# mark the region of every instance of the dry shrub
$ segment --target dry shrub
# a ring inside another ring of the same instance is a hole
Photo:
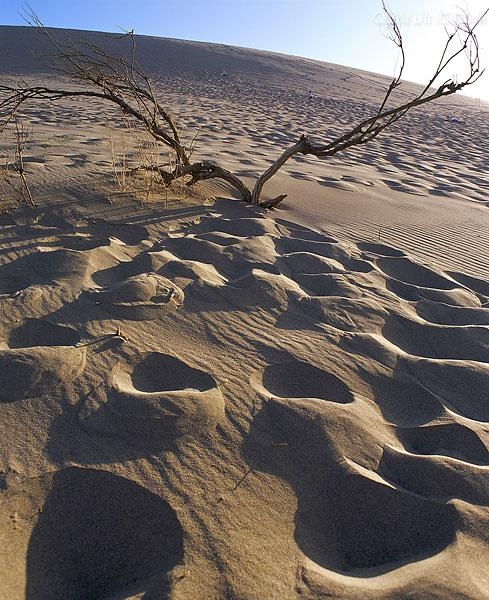
[[[6,126],[2,130],[2,147],[6,149],[0,156],[0,213],[5,213],[9,211],[20,204],[24,204],[35,205],[27,180],[24,162],[24,155],[27,144],[28,134],[23,124],[15,118]]]

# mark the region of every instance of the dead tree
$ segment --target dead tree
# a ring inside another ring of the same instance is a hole
[[[356,145],[368,143],[412,109],[457,92],[477,81],[483,73],[480,64],[479,45],[475,30],[489,10],[473,23],[465,13],[447,35],[447,39],[432,77],[416,96],[402,103],[390,107],[393,93],[401,84],[405,65],[405,53],[402,36],[396,20],[383,1],[383,7],[389,28],[389,37],[400,51],[401,59],[397,73],[390,83],[376,112],[344,134],[330,141],[313,141],[305,134],[283,152],[257,180],[252,190],[237,176],[222,166],[211,161],[191,162],[191,152],[181,140],[174,118],[161,102],[158,93],[147,74],[136,59],[136,41],[132,32],[127,34],[131,47],[128,57],[116,57],[91,42],[85,42],[81,45],[68,45],[60,42],[42,24],[37,17],[33,17],[33,24],[41,28],[55,48],[61,61],[63,73],[78,85],[73,89],[23,85],[17,86],[0,85],[0,127],[14,118],[18,108],[31,101],[50,102],[73,97],[97,98],[116,106],[126,115],[138,121],[161,146],[174,152],[176,158],[174,167],[170,170],[162,165],[148,165],[148,169],[156,169],[165,185],[169,185],[178,178],[186,178],[188,185],[194,185],[197,181],[219,178],[224,180],[239,191],[243,200],[267,208],[275,206],[285,198],[286,193],[267,201],[260,201],[263,187],[282,167],[292,157],[299,154],[327,158]],[[465,56],[467,72],[459,82],[450,77],[440,83],[449,66],[460,56]]]

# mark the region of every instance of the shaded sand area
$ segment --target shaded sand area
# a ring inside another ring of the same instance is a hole
[[[29,180],[37,206],[2,215],[0,234],[0,599],[186,599],[339,598],[344,599],[489,598],[489,411],[488,108],[469,99],[457,98],[413,114],[376,142],[324,163],[300,158],[271,181],[267,194],[290,193],[280,210],[265,212],[240,203],[225,186],[203,185],[190,197],[141,203],[129,194],[110,193],[106,179],[111,163],[106,124],[112,113],[94,102],[31,107],[25,117],[32,128],[26,153]],[[137,41],[149,70],[155,70],[189,140],[201,126],[196,155],[218,159],[250,180],[300,132],[339,131],[373,109],[382,77],[295,58],[219,46],[143,38]],[[46,64],[33,61],[27,49],[39,45],[30,29],[0,28],[1,70],[54,82]]]

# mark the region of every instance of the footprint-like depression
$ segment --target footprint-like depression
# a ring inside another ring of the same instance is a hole
[[[11,402],[48,393],[80,376],[85,367],[86,357],[86,348],[76,346],[80,338],[78,333],[72,328],[55,324],[43,319],[26,319],[23,324],[12,330],[0,346],[0,402]]]
[[[342,404],[353,402],[354,398],[353,394],[346,384],[334,374],[303,361],[295,360],[270,365],[265,368],[262,373],[253,376],[253,382],[258,389],[266,394],[281,398],[312,398],[336,402]]]
[[[220,389],[212,375],[189,365],[175,356],[156,352],[151,352],[136,356],[127,363],[118,363],[110,373],[108,393],[101,399],[96,397],[88,400],[80,414],[81,424],[90,429],[129,438],[136,443],[144,442],[164,445],[178,439],[198,437],[215,429],[216,425],[224,419],[224,399]]]

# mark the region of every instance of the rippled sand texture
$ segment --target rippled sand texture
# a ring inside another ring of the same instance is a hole
[[[469,99],[455,98],[414,114],[374,143],[325,163],[303,158],[289,163],[265,193],[290,192],[281,209],[266,213],[238,202],[224,186],[201,186],[215,200],[157,201],[145,205],[127,195],[110,197],[97,183],[111,166],[101,106],[76,102],[28,109],[32,129],[27,170],[38,206],[1,216],[0,234],[0,599],[188,599],[339,598],[344,599],[489,598],[489,409],[488,108]],[[219,159],[246,177],[263,169],[299,132],[337,132],[371,110],[384,80],[380,76],[295,58],[219,46],[144,38],[137,42],[146,65],[157,74],[187,134],[202,126],[197,153]],[[53,83],[47,67],[34,63],[26,48],[40,48],[30,29],[0,28],[0,67],[12,77],[20,73]]]

